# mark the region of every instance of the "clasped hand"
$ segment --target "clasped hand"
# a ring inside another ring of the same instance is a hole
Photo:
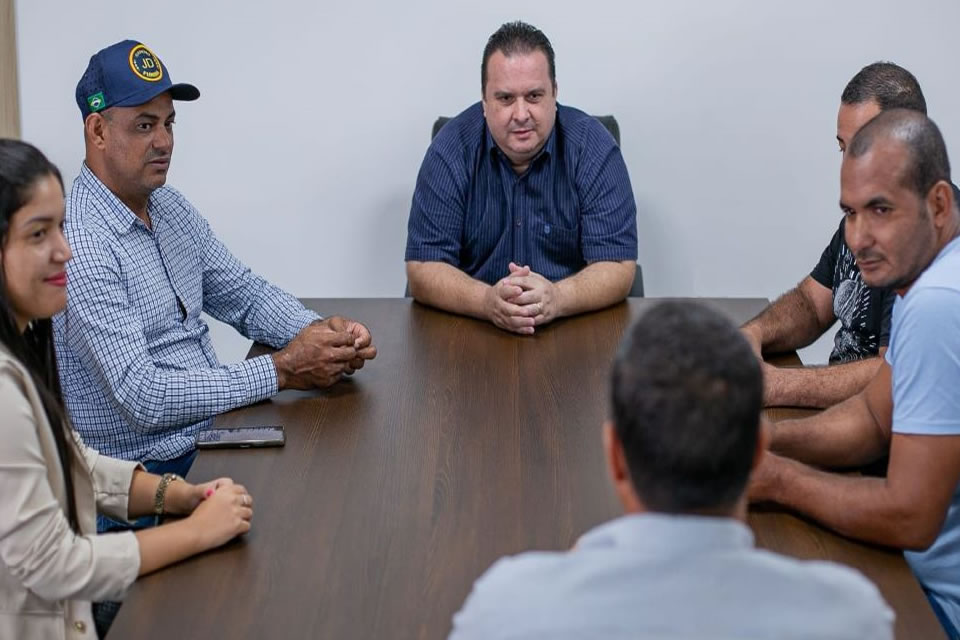
[[[304,328],[286,347],[272,355],[277,371],[279,389],[305,389],[329,387],[346,375],[350,375],[364,366],[365,361],[375,358],[377,353],[369,331],[363,324],[338,316],[313,323]]]
[[[165,503],[165,511],[171,514],[185,516],[201,535],[201,548],[206,549],[218,546],[237,536],[249,532],[253,513],[253,499],[243,485],[237,484],[230,478],[224,477],[196,485],[184,481],[173,482],[168,486]]]
[[[489,320],[499,328],[521,334],[529,335],[535,333],[535,327],[549,323],[560,315],[560,296],[558,286],[541,275],[532,271],[529,266],[520,266],[511,262],[509,266],[510,274],[489,288],[485,298],[485,306]]]

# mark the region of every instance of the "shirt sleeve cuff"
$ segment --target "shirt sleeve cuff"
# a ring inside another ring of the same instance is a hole
[[[305,328],[314,322],[325,319],[324,317],[309,309],[304,308],[297,318],[293,320],[296,324],[297,328],[295,335],[300,333]]]
[[[246,395],[243,400],[245,404],[261,401],[271,397],[278,392],[278,382],[276,369],[271,355],[264,355],[240,362],[235,365],[238,374],[245,382]]]
[[[638,252],[636,247],[583,247],[583,254],[584,258],[587,263],[610,261],[625,261],[629,260],[636,261],[638,257]]]
[[[405,253],[405,261],[432,262],[441,262],[458,267],[459,263],[456,256],[448,250],[436,247],[417,247],[415,248],[408,248]]]
[[[122,600],[130,586],[134,583],[139,574],[140,564],[139,543],[133,531],[120,532],[87,536],[92,545],[93,564],[96,568],[96,574],[87,593],[95,600]]]
[[[828,278],[821,276],[820,270],[816,268],[809,274],[812,279],[825,288],[832,289],[832,280]]]
[[[896,434],[909,435],[953,436],[960,435],[960,426],[951,421],[917,421],[905,422],[901,420],[898,425],[895,414],[894,415],[894,425],[891,431]]]
[[[95,499],[98,511],[114,519],[129,522],[129,496],[133,474],[138,469],[145,472],[145,468],[138,462],[122,460],[103,455],[91,448],[86,448],[83,453],[91,473],[95,490]]]

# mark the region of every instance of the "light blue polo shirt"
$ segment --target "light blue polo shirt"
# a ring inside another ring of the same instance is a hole
[[[960,238],[956,238],[944,248],[903,297],[898,297],[893,308],[890,346],[885,356],[892,369],[892,386],[894,407],[892,431],[899,434],[960,436]],[[960,629],[960,485],[955,492],[940,534],[932,546],[924,552],[906,552],[905,556],[922,585],[929,590],[956,627]]]
[[[893,616],[875,586],[854,570],[827,562],[801,561],[754,548],[752,531],[732,518],[644,514],[624,516],[593,529],[570,552],[530,552],[498,560],[476,583],[462,610],[455,617],[451,640],[551,639],[722,639],[835,640],[892,639]]]

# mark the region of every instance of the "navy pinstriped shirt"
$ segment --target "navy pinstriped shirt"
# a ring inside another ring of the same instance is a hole
[[[447,123],[431,143],[419,172],[408,224],[406,261],[445,262],[490,285],[508,275],[508,263],[528,264],[534,271],[553,281],[568,277],[592,262],[637,259],[636,206],[627,170],[617,144],[599,121],[579,110],[558,104],[555,125],[543,148],[524,173],[518,176],[491,136],[478,102]]]

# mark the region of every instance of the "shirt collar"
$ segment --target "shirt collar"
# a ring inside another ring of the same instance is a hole
[[[533,166],[542,156],[551,157],[555,154],[557,132],[561,107],[557,104],[557,112],[553,127],[545,144],[531,160],[528,169]],[[492,157],[501,156],[505,162],[509,162],[505,154],[501,151],[493,137],[491,132],[484,118],[484,126],[487,148]]]
[[[577,550],[616,548],[633,550],[665,556],[724,550],[739,550],[752,548],[754,544],[753,534],[745,524],[733,518],[690,515],[675,515],[655,513],[628,514],[599,526],[584,534],[577,543]]]
[[[947,256],[949,254],[956,250],[960,250],[960,234],[948,242],[934,258],[930,265],[931,266]]]
[[[137,215],[125,204],[98,178],[84,161],[77,180],[103,204],[104,218],[117,234],[125,233],[129,231],[139,222],[143,224]],[[159,217],[159,212],[157,207],[152,206],[154,197],[152,193],[148,200],[148,207],[154,229]]]

